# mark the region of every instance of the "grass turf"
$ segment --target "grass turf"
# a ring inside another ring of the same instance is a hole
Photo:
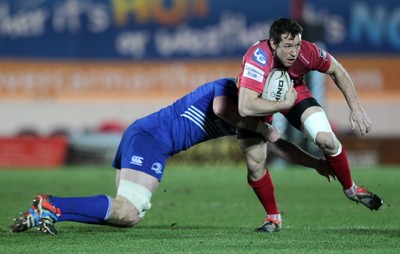
[[[246,183],[246,173],[242,166],[193,166],[187,167],[171,165],[166,171],[164,179],[152,200],[152,208],[141,223],[135,228],[121,228],[65,222],[56,224],[60,234],[56,236],[43,235],[35,230],[31,230],[17,234],[10,233],[8,228],[13,218],[21,211],[25,211],[36,194],[45,193],[61,196],[85,196],[101,194],[115,195],[114,172],[111,168],[76,167],[52,171],[36,170],[0,170],[0,195],[2,203],[0,210],[0,239],[1,253],[205,253],[399,253],[400,223],[400,197],[397,193],[400,170],[395,168],[353,169],[353,178],[358,183],[366,186],[381,196],[385,201],[385,205],[377,212],[369,210],[362,205],[351,202],[344,195],[338,182],[329,183],[310,169],[291,167],[287,170],[272,171],[278,203],[283,216],[283,228],[281,232],[272,234],[259,234],[252,231],[260,224],[265,215],[253,192]]]

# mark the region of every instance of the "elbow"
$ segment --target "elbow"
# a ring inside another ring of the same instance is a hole
[[[248,117],[255,116],[255,112],[254,107],[255,102],[254,102],[251,100],[246,100],[248,101],[242,100],[241,101],[239,97],[238,107],[238,111],[241,117]]]
[[[241,117],[247,117],[252,115],[250,111],[251,110],[249,110],[245,108],[240,108],[239,106],[239,110],[238,110]]]
[[[215,114],[216,115],[221,118],[225,118],[224,117],[226,114],[226,109],[223,104],[214,103],[213,108],[213,110]]]

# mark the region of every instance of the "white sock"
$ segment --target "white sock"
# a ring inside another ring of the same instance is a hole
[[[268,217],[273,219],[274,220],[282,221],[281,220],[281,214],[269,214]]]
[[[352,187],[348,188],[350,189],[345,190],[345,194],[348,196],[352,196],[356,194],[356,191],[357,187],[354,182],[353,183]]]

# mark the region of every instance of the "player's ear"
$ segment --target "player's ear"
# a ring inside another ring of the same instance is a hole
[[[273,50],[276,50],[276,46],[277,47],[275,42],[274,39],[270,39],[269,41],[270,45]]]

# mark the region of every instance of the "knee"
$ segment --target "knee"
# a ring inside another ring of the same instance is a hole
[[[263,160],[259,160],[254,158],[246,158],[246,163],[248,168],[252,170],[259,170],[259,169],[264,167],[265,163],[265,157]]]
[[[261,179],[265,173],[266,169],[265,162],[265,157],[262,161],[258,160],[250,159],[248,157],[247,161],[248,177],[249,180],[254,181]]]
[[[139,223],[143,217],[144,213],[141,214],[132,203],[125,198],[121,196],[117,196],[117,198],[113,200],[110,215],[107,221],[109,223],[116,226],[125,227],[132,227]]]
[[[252,181],[256,181],[260,179],[264,176],[266,169],[265,170],[266,164],[265,166],[266,158],[267,157],[251,157],[251,156],[246,158],[247,170],[247,175],[248,179]]]
[[[324,151],[324,153],[330,154],[334,154],[338,151],[340,144],[333,132],[318,132],[316,136],[315,141],[316,145]]]
[[[267,149],[266,144],[260,144],[262,145],[257,145],[252,147],[249,149],[244,151],[246,162],[248,168],[256,170],[260,168],[264,168],[265,167],[266,159],[267,155],[266,150]]]
[[[254,181],[260,179],[265,173],[266,160],[267,152],[267,144],[265,141],[258,138],[247,138],[245,139],[239,139],[240,146],[245,158],[247,167],[248,175],[249,180]]]
[[[133,204],[125,198],[123,198],[124,201],[122,205],[122,208],[119,215],[120,216],[119,220],[122,226],[128,227],[132,227],[139,223],[143,217],[140,216],[141,214]]]
[[[109,222],[120,226],[124,226],[131,227],[139,223],[144,216],[146,211],[148,211],[151,207],[151,202],[152,192],[148,189],[140,184],[124,179],[120,179],[119,186],[117,192],[117,196],[112,205],[111,210]]]

